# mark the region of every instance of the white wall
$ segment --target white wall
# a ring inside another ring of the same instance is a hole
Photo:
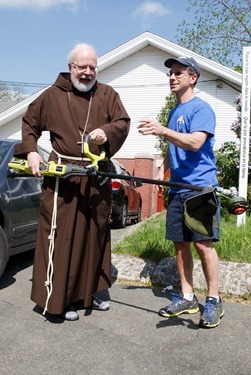
[[[120,94],[123,103],[131,119],[131,126],[129,135],[124,145],[115,157],[133,157],[138,153],[146,152],[153,154],[159,153],[155,147],[156,141],[156,137],[151,136],[143,137],[136,128],[139,119],[143,117],[156,118],[165,103],[165,98],[169,91],[168,80],[165,73],[166,69],[164,65],[165,57],[165,53],[153,47],[149,46],[116,64],[108,68],[100,73],[98,78],[101,82],[109,84]]]
[[[9,139],[21,139],[21,133],[22,119],[23,118],[19,117],[15,119],[14,119],[4,126],[0,127],[0,137],[4,139],[4,138]],[[38,142],[39,145],[42,146],[49,151],[51,150],[51,146],[49,138],[49,132],[44,132],[40,138]]]

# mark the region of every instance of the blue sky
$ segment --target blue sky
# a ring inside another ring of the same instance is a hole
[[[98,56],[102,55],[146,31],[151,32],[176,43],[177,26],[189,15],[186,10],[188,4],[188,0],[51,0],[0,0],[0,33],[1,37],[0,44],[1,55],[0,64],[0,81],[8,81],[50,84],[55,80],[59,72],[67,70],[67,54],[77,42],[83,42],[91,44],[95,47]],[[41,88],[32,88],[33,93]]]

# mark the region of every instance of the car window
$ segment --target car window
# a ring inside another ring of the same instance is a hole
[[[0,141],[0,164],[1,164],[5,157],[7,153],[11,146],[11,143],[7,141]]]
[[[118,173],[116,169],[115,165],[110,159],[109,164],[109,171],[112,173],[116,173],[117,174]]]
[[[130,177],[131,176],[129,172],[124,169],[122,169],[122,173],[120,173],[124,176],[129,176]],[[128,186],[134,187],[134,185],[133,181],[127,179],[126,182]]]
[[[130,176],[130,174],[124,169],[122,169],[122,173],[121,174],[126,176]]]
[[[115,171],[115,173],[120,174],[122,174],[122,167],[117,161],[113,160],[112,163],[114,167]]]
[[[131,176],[131,175],[120,163],[113,159],[111,163],[113,165],[112,172],[123,176]],[[134,181],[126,179],[125,181],[124,179],[124,183],[132,188],[135,188],[135,185]]]

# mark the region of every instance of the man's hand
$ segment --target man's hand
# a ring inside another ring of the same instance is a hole
[[[36,152],[31,152],[27,155],[28,165],[33,175],[37,177],[41,177],[40,166],[43,162],[43,160],[40,154]]]
[[[138,124],[137,126],[139,133],[141,133],[143,135],[151,135],[164,136],[165,134],[166,128],[159,123],[154,120],[148,119],[140,119]]]
[[[97,145],[101,145],[105,143],[107,141],[107,137],[105,133],[102,129],[98,128],[94,130],[89,134],[90,136],[90,138],[91,142]]]

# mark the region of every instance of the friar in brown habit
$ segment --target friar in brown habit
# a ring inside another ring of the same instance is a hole
[[[94,297],[95,292],[106,289],[111,286],[111,247],[110,238],[111,180],[101,185],[95,176],[76,176],[65,179],[45,176],[43,181],[37,237],[34,261],[31,300],[44,309],[43,313],[62,314],[66,320],[78,320],[77,310],[71,306],[76,301],[81,301],[83,306],[103,310],[109,310],[109,303]],[[43,131],[49,131],[52,149],[49,159],[62,164],[71,163],[85,166],[91,163],[82,153],[81,143],[86,134],[90,136],[90,151],[95,154],[99,154],[99,146],[103,145],[108,159],[114,155],[122,146],[129,132],[130,120],[117,92],[111,87],[97,81],[97,56],[91,45],[77,44],[69,54],[68,59],[69,73],[60,73],[55,83],[30,104],[23,119],[22,130],[22,143],[15,148],[15,156],[27,156],[29,168],[34,176],[41,176],[40,166],[43,161],[37,150],[37,142]],[[108,160],[99,163],[99,170],[108,170]]]

